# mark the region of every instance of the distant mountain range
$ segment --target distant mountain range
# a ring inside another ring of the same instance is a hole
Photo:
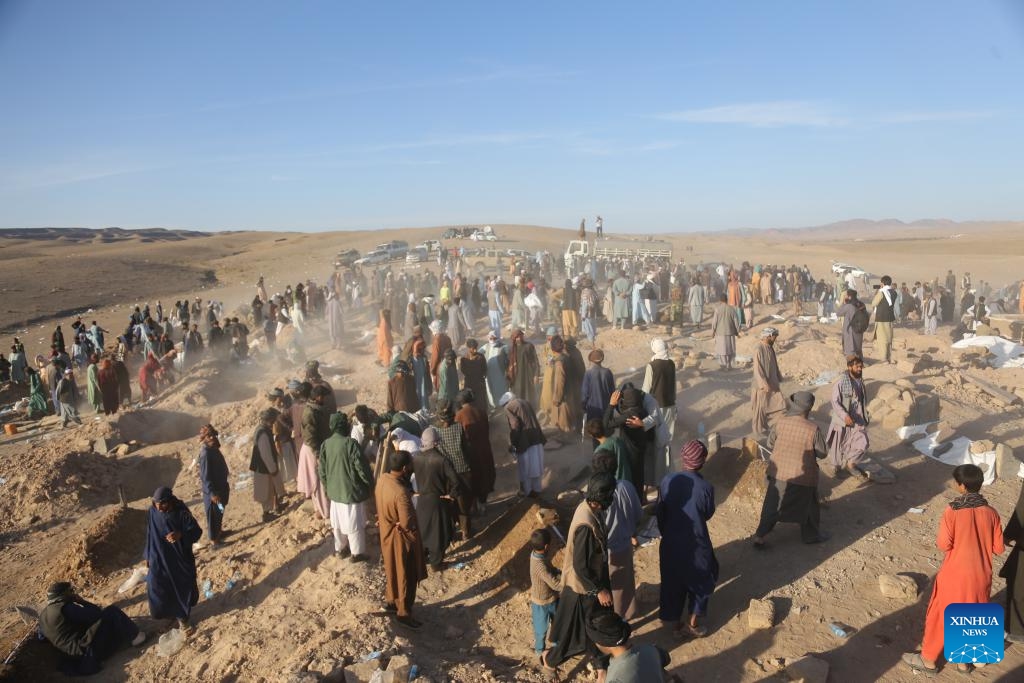
[[[46,227],[44,228],[28,228],[0,229],[0,238],[36,240],[62,240],[68,242],[89,242],[108,243],[133,240],[144,242],[162,242],[181,241],[192,238],[207,237],[212,233],[197,231],[158,228],[126,229],[114,227],[95,229],[75,227],[64,228]]]
[[[916,236],[930,235],[939,236],[949,236],[984,231],[1009,231],[1024,230],[1024,221],[969,221],[959,222],[947,219],[925,219],[907,222],[896,219],[871,220],[867,219],[851,219],[819,226],[783,228],[748,228],[723,231],[714,233],[743,236],[755,236],[762,238],[774,236],[791,239],[798,236],[805,239],[829,239],[862,238],[882,236],[894,239],[911,232]]]

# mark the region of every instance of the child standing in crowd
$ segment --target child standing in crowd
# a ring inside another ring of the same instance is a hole
[[[979,492],[984,478],[982,470],[975,464],[958,465],[953,472],[954,488],[959,494],[944,511],[936,539],[937,546],[945,552],[945,558],[935,578],[925,618],[924,634],[920,653],[905,653],[901,659],[914,670],[929,673],[937,673],[936,661],[943,651],[944,639],[944,613],[947,606],[954,603],[986,603],[990,600],[992,579],[992,556],[1003,553],[1004,546],[999,515]],[[972,664],[956,664],[959,671],[969,674]]]
[[[535,651],[539,656],[545,649],[546,636],[558,604],[558,597],[562,587],[560,573],[552,569],[549,563],[548,554],[551,542],[551,532],[544,528],[533,531],[530,540],[531,554],[530,558],[531,604],[532,621],[535,639]]]

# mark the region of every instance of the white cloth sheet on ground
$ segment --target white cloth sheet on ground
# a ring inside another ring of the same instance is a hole
[[[959,437],[949,442],[942,442],[936,444],[931,437],[926,437],[913,442],[914,448],[926,456],[950,466],[955,466],[963,464],[976,464],[984,471],[984,485],[991,485],[995,480],[995,451],[976,454],[970,452],[972,441],[965,437]],[[952,446],[940,455],[934,455],[934,450],[948,443]]]
[[[993,368],[1024,368],[1024,346],[998,336],[970,336],[952,344],[953,349],[963,349],[977,346],[987,348],[994,356],[990,361]]]

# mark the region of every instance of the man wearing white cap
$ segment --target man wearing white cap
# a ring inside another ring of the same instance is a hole
[[[667,427],[669,436],[665,443],[661,444],[656,456],[654,476],[654,483],[658,482],[671,470],[669,452],[674,435],[675,425],[677,417],[676,398],[677,391],[676,374],[676,363],[669,357],[667,343],[662,338],[656,338],[651,341],[652,358],[646,367],[642,390],[653,397],[658,403],[658,411],[661,417],[661,422]]]
[[[499,400],[499,405],[505,409],[510,431],[509,437],[510,443],[509,450],[517,464],[522,495],[536,497],[542,490],[542,479],[544,468],[544,450],[545,438],[533,407],[524,399],[518,398],[511,392],[506,392]]]

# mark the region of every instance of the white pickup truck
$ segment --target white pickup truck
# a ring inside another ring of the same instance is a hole
[[[625,257],[654,258],[661,258],[672,259],[672,246],[668,242],[657,240],[625,240],[621,239],[609,240],[602,240],[593,241],[579,240],[570,241],[564,253],[564,260],[567,271],[572,271],[574,267],[574,262],[578,259],[585,261],[592,257],[620,258]]]

